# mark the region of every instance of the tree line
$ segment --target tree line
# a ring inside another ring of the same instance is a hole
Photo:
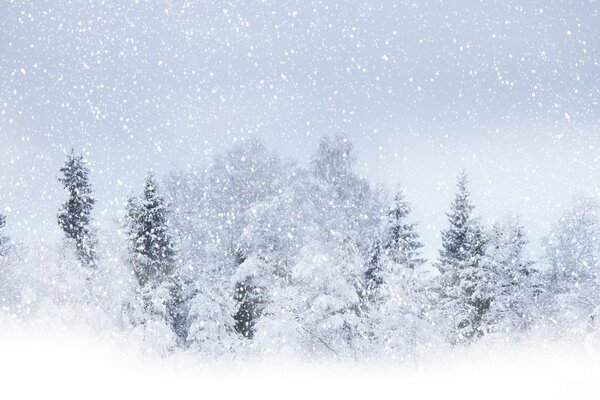
[[[64,313],[65,308],[92,321],[102,326],[134,333],[167,353],[181,348],[218,356],[251,350],[263,354],[285,353],[313,357],[378,357],[384,355],[403,360],[414,359],[438,346],[465,346],[481,340],[525,340],[537,334],[589,338],[598,335],[597,319],[600,312],[599,205],[593,198],[582,198],[558,221],[544,243],[544,255],[537,261],[526,257],[527,233],[515,215],[502,216],[491,227],[484,226],[471,198],[466,172],[459,173],[455,196],[447,212],[448,224],[441,233],[442,243],[437,260],[425,260],[417,224],[411,217],[412,206],[401,189],[391,193],[359,176],[354,169],[356,158],[352,142],[343,135],[323,138],[307,167],[279,157],[258,140],[246,140],[213,157],[207,165],[171,171],[160,186],[152,173],[147,174],[141,195],[128,197],[118,235],[104,234],[93,221],[94,200],[89,168],[82,156],[71,151],[59,175],[67,197],[56,218],[65,238],[59,250],[49,249],[50,257],[35,256],[43,249],[20,250],[4,234],[6,218],[0,215],[0,258],[4,271],[0,288],[4,309],[19,317],[35,313]]]

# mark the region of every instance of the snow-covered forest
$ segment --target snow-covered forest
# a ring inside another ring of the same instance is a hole
[[[17,320],[47,319],[66,324],[84,324],[105,335],[110,333],[165,356],[186,351],[204,359],[277,355],[314,359],[417,361],[426,354],[466,347],[481,341],[495,343],[566,339],[591,342],[600,340],[600,204],[595,197],[579,197],[555,224],[544,242],[543,256],[531,260],[525,248],[531,239],[516,214],[499,215],[491,226],[484,223],[473,200],[467,171],[457,170],[455,197],[446,209],[447,223],[442,232],[438,258],[427,259],[422,255],[423,244],[410,200],[400,185],[392,191],[370,182],[355,172],[356,152],[349,137],[340,134],[323,137],[307,165],[281,157],[258,139],[245,140],[213,156],[207,164],[168,171],[148,171],[141,193],[132,193],[112,227],[95,222],[94,176],[86,159],[75,151],[69,152],[54,184],[64,187],[64,201],[55,219],[64,237],[57,246],[25,244],[11,240],[2,215],[0,296],[3,314]]]
[[[82,398],[221,398],[227,394],[240,398],[321,398],[320,383],[332,384],[327,398],[386,398],[393,397],[480,398],[577,398],[600,379],[600,0],[400,0],[338,1],[316,0],[1,0],[0,5],[0,378],[0,398],[35,390],[45,399],[50,388]]]

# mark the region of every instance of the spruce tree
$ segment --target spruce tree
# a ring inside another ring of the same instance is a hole
[[[129,198],[127,208],[127,225],[129,238],[131,245],[133,271],[142,293],[145,309],[152,314],[158,314],[162,316],[181,340],[185,337],[185,320],[183,310],[183,284],[179,272],[174,241],[169,229],[169,212],[168,207],[163,197],[159,192],[157,184],[151,172],[146,178],[141,198]]]
[[[388,211],[386,228],[385,226],[382,246],[385,253],[394,263],[402,265],[407,268],[413,270],[423,264],[425,261],[421,256],[421,249],[423,245],[420,241],[418,232],[416,230],[416,223],[407,222],[411,209],[410,204],[406,201],[402,191],[398,191],[395,196],[392,206]]]
[[[451,343],[467,343],[481,337],[484,332],[482,321],[484,315],[490,307],[491,300],[482,286],[486,284],[485,273],[481,266],[481,261],[485,251],[485,235],[479,219],[473,216],[474,205],[472,204],[467,186],[468,180],[464,171],[459,177],[457,186],[458,190],[450,211],[447,215],[450,225],[448,229],[442,232],[442,246],[437,265],[440,272],[439,286],[440,302],[440,310],[443,314],[444,323],[449,330],[448,335]]]
[[[424,315],[426,301],[423,288],[415,275],[415,270],[424,264],[425,260],[421,256],[422,245],[416,228],[417,224],[409,221],[411,209],[402,192],[398,191],[394,197],[393,201],[387,212],[387,216],[379,238],[372,247],[366,278],[367,291],[369,303],[367,309],[373,331],[371,335],[381,347],[402,357],[414,357],[418,340],[417,335],[427,330]]]
[[[58,179],[63,185],[69,196],[67,200],[63,205],[57,217],[58,223],[67,238],[75,242],[76,254],[81,263],[87,267],[93,268],[96,264],[96,242],[95,235],[92,225],[91,213],[96,200],[92,196],[92,190],[89,181],[89,170],[82,156],[75,154],[72,149],[64,165],[60,170],[62,176]]]
[[[384,263],[389,262],[399,265],[408,270],[413,270],[422,265],[425,261],[421,256],[421,249],[423,245],[420,241],[416,228],[417,224],[407,221],[411,211],[410,205],[406,200],[403,192],[399,190],[395,195],[391,205],[387,212],[387,217],[380,236],[374,240],[369,250],[367,266],[365,274],[365,284],[367,295],[372,296],[384,281]]]

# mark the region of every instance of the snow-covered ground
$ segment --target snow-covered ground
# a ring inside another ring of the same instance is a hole
[[[0,373],[4,398],[137,398],[141,399],[166,398],[254,398],[269,399],[352,398],[371,399],[394,398],[459,398],[463,399],[518,398],[591,398],[596,391],[600,375],[600,352],[598,348],[582,345],[522,346],[491,350],[476,346],[463,353],[454,352],[452,358],[420,365],[406,365],[310,363],[286,360],[240,361],[233,363],[212,363],[188,354],[165,358],[133,351],[125,345],[110,344],[110,339],[102,340],[74,330],[51,328],[31,330],[19,325],[14,325],[0,331]]]

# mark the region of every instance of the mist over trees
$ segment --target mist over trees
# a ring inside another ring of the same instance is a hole
[[[280,157],[256,139],[245,140],[211,158],[206,164],[166,172],[160,181],[149,171],[139,194],[132,194],[122,208],[117,234],[94,223],[93,175],[83,157],[71,151],[59,175],[67,197],[56,217],[65,239],[58,247],[12,244],[8,238],[5,215],[0,215],[0,296],[3,311],[22,320],[43,316],[67,323],[76,321],[104,332],[116,332],[164,354],[186,350],[208,357],[285,354],[310,358],[362,359],[386,357],[396,360],[416,360],[435,349],[467,346],[480,341],[522,341],[537,337],[597,338],[600,313],[600,204],[593,198],[581,199],[557,221],[544,242],[544,254],[538,261],[528,258],[526,229],[515,215],[498,216],[493,226],[485,226],[477,213],[466,172],[459,170],[455,196],[447,210],[448,223],[441,232],[442,243],[437,259],[425,260],[418,222],[412,217],[412,205],[400,186],[393,193],[366,180],[355,171],[356,150],[345,135],[323,138],[307,166]]]

